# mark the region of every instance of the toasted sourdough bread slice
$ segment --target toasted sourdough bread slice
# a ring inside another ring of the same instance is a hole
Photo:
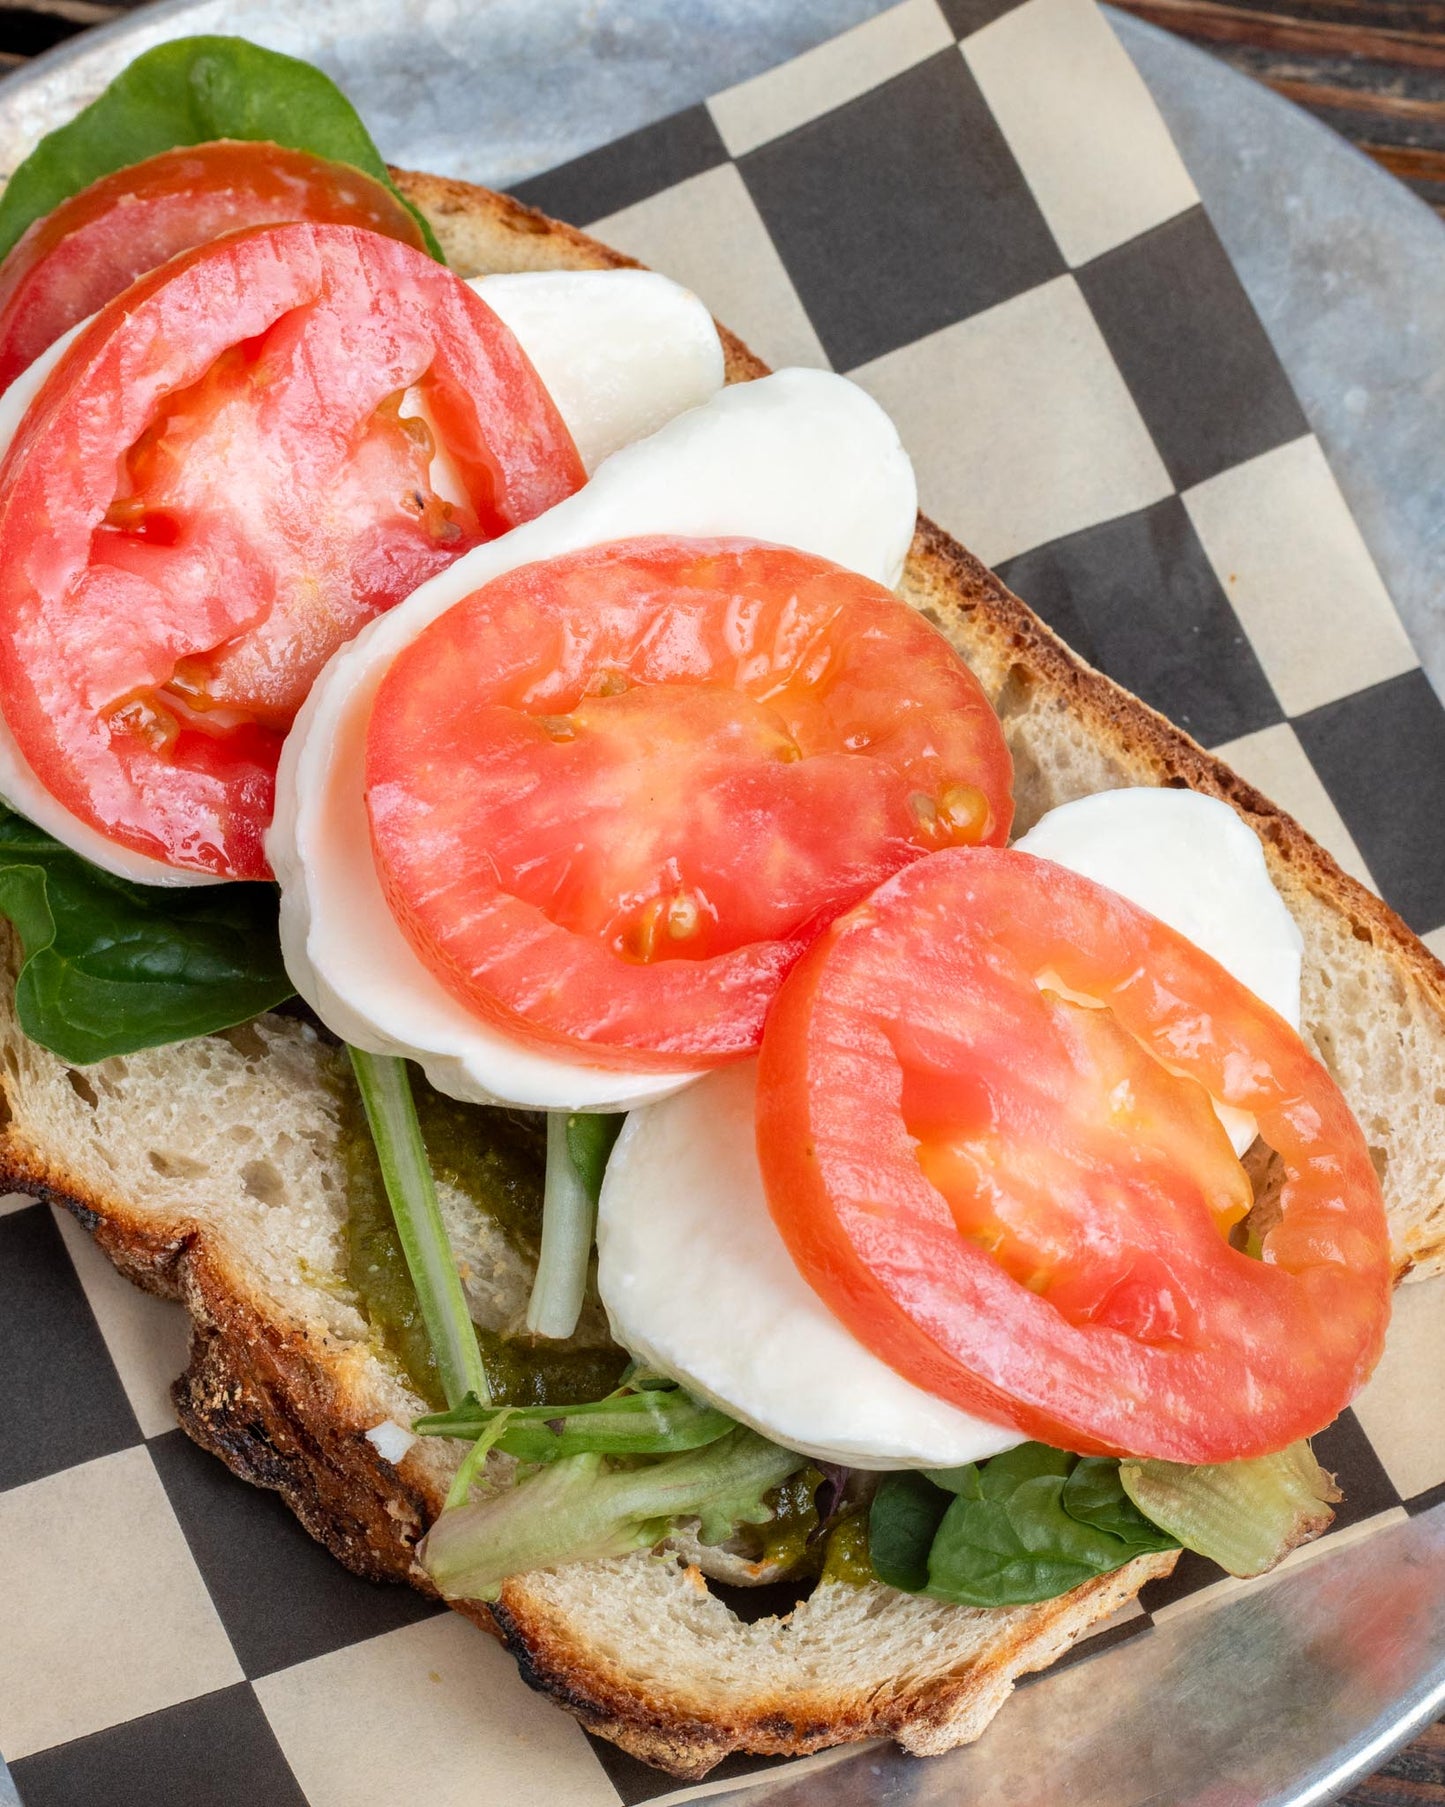
[[[0,1015],[0,1182],[71,1208],[130,1279],[185,1302],[194,1322],[190,1363],[175,1392],[183,1427],[245,1478],[280,1491],[310,1532],[359,1574],[428,1586],[412,1554],[456,1466],[452,1445],[421,1441],[394,1468],[365,1436],[382,1419],[407,1423],[421,1405],[376,1342],[345,1276],[345,1170],[339,1153],[339,1055],[300,1021],[270,1016],[230,1033],[73,1071],[21,1035],[7,997]],[[888,1734],[915,1752],[937,1752],[977,1736],[1023,1672],[1048,1665],[1085,1629],[1172,1566],[1172,1555],[1146,1557],[1053,1603],[985,1612],[954,1608],[877,1587],[821,1586],[789,1616],[743,1624],[678,1554],[643,1554],[516,1578],[493,1609],[464,1609],[513,1648],[525,1676],[595,1731],[680,1776],[698,1776],[734,1749],[796,1754],[847,1740]],[[1225,798],[1261,836],[1271,872],[1304,934],[1306,1031],[1359,1115],[1381,1174],[1402,1274],[1445,1266],[1445,971],[1379,901],[1345,875],[1292,821],[1153,712],[1083,664],[964,550],[921,520],[903,588],[971,663],[1001,713],[1017,766],[1020,827],[1068,797],[1130,783],[1188,785]],[[490,191],[441,179],[400,174],[461,272],[618,266],[629,260]],[[475,1241],[466,1250],[474,1309],[485,1322],[510,1319],[527,1280],[508,1251]],[[726,335],[730,378],[747,379],[764,367]],[[455,1229],[465,1222],[457,1199],[443,1198]]]

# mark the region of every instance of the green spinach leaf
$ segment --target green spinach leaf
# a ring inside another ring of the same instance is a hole
[[[1059,1501],[1065,1512],[1077,1520],[1117,1537],[1137,1552],[1165,1550],[1178,1547],[1178,1540],[1148,1519],[1127,1494],[1121,1481],[1119,1459],[1108,1457],[1081,1457],[1065,1482]]]
[[[948,1492],[978,1499],[1003,1498],[1022,1481],[1041,1475],[1067,1476],[1078,1459],[1071,1454],[1038,1442],[1028,1442],[1001,1453],[980,1464],[968,1464],[951,1470],[922,1470],[933,1483]]]
[[[929,1553],[942,1520],[949,1507],[949,1495],[920,1472],[898,1471],[883,1475],[870,1507],[868,1526],[868,1553],[875,1574],[886,1584],[907,1592],[921,1592],[929,1581]]]
[[[152,1046],[181,1041],[247,1020],[292,995],[277,936],[277,892],[268,884],[237,884],[178,889],[130,884],[89,864],[19,815],[0,804],[0,911],[17,929],[24,955],[15,992],[19,1022],[28,1037],[80,1066]]]
[[[1175,1540],[1146,1520],[1123,1494],[1116,1461],[1081,1458],[1031,1442],[979,1464],[941,1473],[954,1497],[939,1525],[928,1556],[926,1592],[932,1596],[975,1607],[992,1607],[1051,1599],[1096,1576],[1117,1569],[1139,1553],[1176,1547]]]
[[[1039,1476],[1022,1482],[1006,1497],[987,1500],[956,1496],[940,1526],[929,1557],[927,1593],[969,1607],[992,1607],[1051,1599],[1096,1576],[1121,1566],[1133,1553],[1123,1541],[1071,1518],[1059,1503],[1064,1480],[1057,1476]]]
[[[7,254],[30,224],[103,175],[177,147],[224,138],[269,141],[352,165],[395,190],[385,164],[351,103],[330,79],[312,65],[231,36],[195,36],[166,42],[138,56],[75,118],[45,137],[13,173],[0,200],[0,258]],[[433,233],[417,209],[406,203],[423,228],[429,251],[444,262]]]

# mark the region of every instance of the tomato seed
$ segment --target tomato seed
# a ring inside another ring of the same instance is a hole
[[[972,786],[955,785],[945,788],[939,801],[939,810],[943,823],[955,841],[972,842],[981,839],[986,830],[990,813],[988,800],[982,791]]]
[[[674,940],[688,939],[697,933],[701,922],[701,913],[696,899],[687,891],[680,891],[670,901],[667,908],[667,933]]]

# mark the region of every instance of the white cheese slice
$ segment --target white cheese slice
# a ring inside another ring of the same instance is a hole
[[[860,388],[828,372],[793,370],[729,389],[606,461],[589,485],[545,515],[470,553],[367,628],[330,661],[298,717],[283,751],[268,855],[282,887],[281,941],[293,982],[335,1033],[367,1051],[414,1056],[437,1088],[459,1098],[558,1110],[613,1110],[665,1096],[698,1077],[693,1073],[630,1072],[538,1052],[480,1020],[433,978],[398,930],[375,874],[363,790],[364,743],[373,697],[394,655],[429,623],[491,578],[520,565],[633,535],[742,536],[811,551],[890,586],[898,580],[913,530],[917,499],[911,466],[886,415]]]
[[[982,1458],[1020,1441],[1015,1433],[975,1420],[916,1388],[865,1349],[826,1308],[795,1267],[768,1211],[754,1145],[754,1070],[751,1064],[710,1075],[684,1094],[631,1114],[609,1163],[598,1217],[599,1286],[616,1338],[636,1355],[762,1433],[805,1454],[866,1467],[944,1467]],[[1226,804],[1192,792],[1149,788],[1101,793],[1051,811],[1017,846],[1079,872],[1140,904],[1208,952],[1289,1022],[1299,1027],[1302,937],[1268,876],[1259,840]],[[1254,1119],[1216,1104],[1239,1153],[1254,1139]]]
[[[684,410],[703,403],[723,386],[723,351],[711,316],[698,298],[672,280],[647,270],[607,271],[552,271],[495,275],[474,279],[471,284],[516,336],[561,413],[589,475],[613,452],[654,432]]]
[[[716,394],[723,381],[723,356],[715,325],[701,301],[679,285],[649,271],[512,273],[475,279],[471,285],[513,332],[554,399],[589,474],[604,457]],[[112,841],[55,799],[34,773],[0,715],[0,797],[85,859],[123,878],[152,885],[189,886],[228,882],[217,875],[181,870]],[[0,460],[45,377],[88,322],[80,323],[37,359],[0,397]],[[465,496],[445,454],[438,452],[431,469],[438,493],[454,501]],[[403,403],[403,414],[427,415],[413,391]]]
[[[630,1115],[608,1164],[598,1213],[598,1285],[616,1339],[634,1355],[783,1446],[816,1458],[865,1468],[948,1467],[986,1458],[1024,1440],[1015,1430],[975,1418],[916,1387],[865,1348],[828,1309],[798,1271],[769,1213],[756,1152],[754,1124],[755,1062],[715,1071],[686,1092]]]
[[[1303,940],[1298,928],[1270,878],[1258,838],[1227,803],[1193,791],[1159,787],[1137,787],[1096,793],[1053,809],[1014,844],[1018,849],[1052,861],[1115,891],[1163,921],[1214,958],[1293,1027],[1299,1029]],[[1258,1130],[1252,1115],[1216,1101],[1215,1108],[1237,1153],[1244,1153]]]

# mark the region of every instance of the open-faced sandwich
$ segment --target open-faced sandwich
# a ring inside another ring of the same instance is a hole
[[[1326,1527],[1338,1492],[1309,1449],[1372,1372],[1398,1277],[1445,1255],[1445,973],[1395,917],[1254,790],[1076,657],[917,508],[911,465],[881,408],[840,376],[764,369],[680,288],[498,194],[386,169],[346,101],[317,70],[228,38],[151,50],[15,172],[0,212],[0,890],[12,970],[0,1021],[0,1178],[73,1209],[125,1274],[185,1301],[195,1332],[176,1400],[184,1428],[242,1475],[274,1489],[351,1569],[439,1594],[511,1646],[527,1678],[596,1732],[683,1776],[737,1749],[794,1754],[882,1733],[930,1753],[976,1736],[1013,1686],[1191,1549],[1253,1576]],[[729,1588],[789,1583],[778,1613],[738,1614]]]

